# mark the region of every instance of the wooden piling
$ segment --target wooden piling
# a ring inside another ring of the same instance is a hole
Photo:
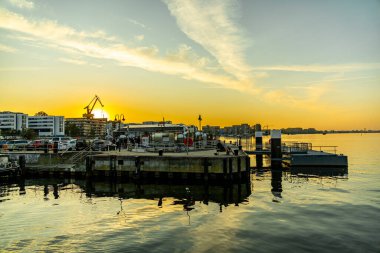
[[[263,149],[262,132],[260,131],[256,131],[255,133],[256,149],[257,151],[261,151]],[[263,155],[259,154],[257,154],[256,157],[256,167],[261,168],[263,167]]]
[[[281,130],[272,130],[271,133],[271,166],[273,167],[277,167],[281,166],[282,160],[282,153],[281,134]]]

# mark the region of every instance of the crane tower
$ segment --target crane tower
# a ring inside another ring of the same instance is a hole
[[[104,106],[101,101],[100,99],[101,98],[96,95],[95,96],[91,101],[86,107],[83,108],[86,109],[86,113],[84,115],[83,113],[83,118],[92,119],[93,119],[94,115],[93,113],[92,115],[92,112],[97,102],[99,102],[102,107],[104,107]]]

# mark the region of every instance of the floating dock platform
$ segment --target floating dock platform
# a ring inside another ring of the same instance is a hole
[[[294,167],[297,166],[303,167],[304,166],[309,166],[314,167],[312,166],[323,167],[347,167],[348,165],[348,161],[347,156],[340,154],[340,155],[332,153],[325,152],[321,151],[309,150],[305,153],[299,153],[291,154],[290,156],[289,163],[290,161],[290,166]]]

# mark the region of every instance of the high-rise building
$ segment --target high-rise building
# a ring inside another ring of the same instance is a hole
[[[36,131],[36,132],[40,137],[51,136],[63,136],[65,133],[65,126],[64,122],[65,122],[64,116],[28,116],[27,127]]]
[[[13,130],[20,131],[26,128],[27,128],[27,117],[28,115],[23,113],[15,112],[3,111],[5,112],[0,112],[0,129],[5,130]]]
[[[96,118],[92,119],[84,118],[67,118],[66,121],[66,127],[69,127],[69,125],[75,125],[79,130],[79,136],[86,137],[99,137],[104,138],[106,134],[106,132],[107,118]]]

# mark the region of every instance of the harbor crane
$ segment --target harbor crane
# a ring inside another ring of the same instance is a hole
[[[101,98],[96,95],[95,96],[91,101],[86,107],[83,108],[86,109],[86,113],[84,115],[83,113],[83,118],[92,119],[94,118],[94,114],[92,114],[93,109],[97,102],[99,102],[102,107],[104,107],[104,106],[101,101],[100,99]]]

